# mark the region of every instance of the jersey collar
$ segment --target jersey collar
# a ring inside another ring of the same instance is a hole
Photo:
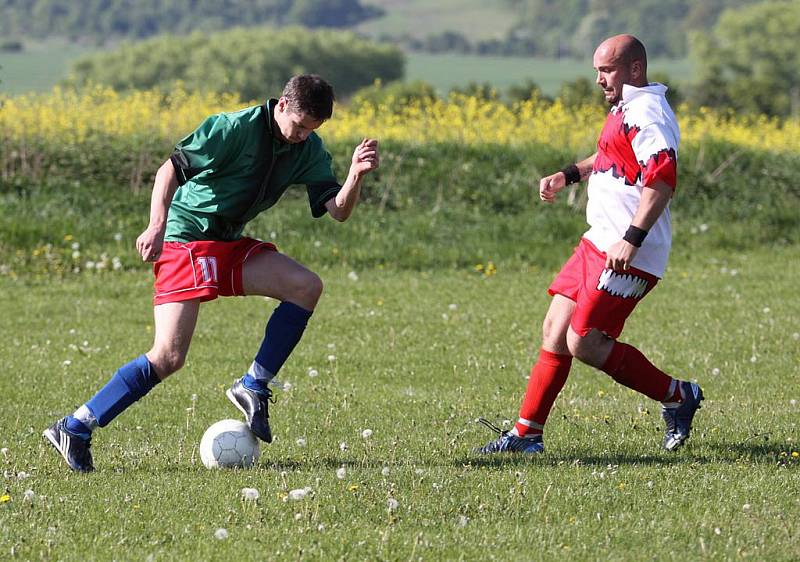
[[[645,95],[651,95],[664,96],[668,88],[664,85],[659,83],[650,83],[646,86],[642,87],[636,87],[628,84],[624,84],[622,90],[622,103],[626,104],[638,97]]]

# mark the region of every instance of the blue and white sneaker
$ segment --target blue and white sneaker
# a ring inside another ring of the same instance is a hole
[[[242,412],[251,431],[260,439],[268,443],[272,443],[272,435],[269,423],[268,403],[272,401],[272,393],[268,388],[262,392],[253,390],[244,386],[243,379],[239,379],[234,382],[231,388],[226,391],[226,395],[231,402]]]
[[[511,453],[535,454],[544,452],[543,436],[539,434],[526,437],[520,437],[512,434],[508,431],[502,430],[484,418],[479,418],[478,421],[493,431],[499,434],[499,437],[480,448],[475,449],[475,452],[482,454]]]
[[[90,472],[94,470],[93,461],[90,448],[91,446],[91,437],[85,438],[67,429],[65,424],[66,418],[62,418],[44,431],[43,435],[61,455],[73,471],[80,472]]]
[[[666,424],[665,435],[663,446],[666,450],[671,451],[677,450],[689,437],[693,419],[697,411],[701,406],[701,402],[704,398],[702,390],[698,384],[687,381],[679,381],[680,387],[683,398],[683,402],[677,407],[669,408],[662,406],[662,417]]]

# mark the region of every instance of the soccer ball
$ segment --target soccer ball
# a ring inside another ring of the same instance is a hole
[[[248,468],[254,465],[260,455],[260,450],[258,441],[247,425],[237,420],[227,419],[215,423],[208,428],[201,439],[199,451],[202,462],[208,468]]]

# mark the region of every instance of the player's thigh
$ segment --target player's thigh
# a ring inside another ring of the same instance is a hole
[[[245,295],[258,295],[271,297],[283,301],[290,301],[299,304],[314,307],[322,291],[322,282],[318,276],[301,264],[283,254],[276,252],[262,252],[250,258],[243,264],[242,273],[242,284]]]
[[[166,303],[154,306],[155,334],[152,352],[157,361],[170,363],[173,367],[175,363],[182,364],[188,351],[196,325],[201,301],[197,299],[185,301]]]
[[[569,354],[566,338],[572,316],[575,309],[576,303],[570,299],[560,294],[554,294],[543,323],[542,340],[543,347],[547,350],[555,353],[564,354]]]

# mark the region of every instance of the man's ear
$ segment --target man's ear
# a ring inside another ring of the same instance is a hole
[[[638,60],[634,60],[631,64],[631,78],[635,80],[640,80],[643,76],[643,66],[642,61]]]
[[[283,113],[286,109],[288,105],[288,102],[285,97],[280,97],[276,106],[277,111]]]

